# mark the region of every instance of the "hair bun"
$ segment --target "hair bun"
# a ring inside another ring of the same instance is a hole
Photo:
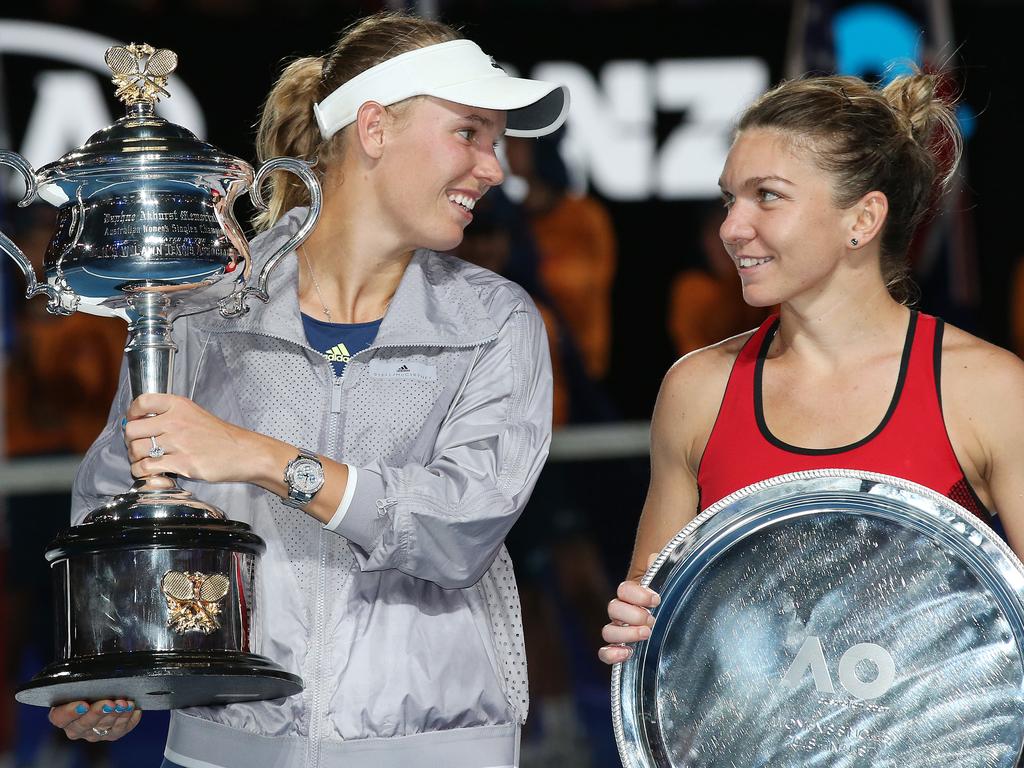
[[[940,110],[948,108],[941,101],[936,105],[937,78],[934,74],[915,73],[910,75],[899,77],[883,88],[883,95],[896,113],[906,121],[910,136],[923,145],[927,143],[936,125],[936,106]]]
[[[778,130],[807,140],[802,147],[816,166],[832,176],[834,206],[848,208],[874,189],[884,193],[889,204],[880,240],[880,265],[886,285],[895,299],[904,300],[910,287],[906,257],[916,227],[931,213],[940,195],[954,175],[962,149],[962,139],[950,96],[952,83],[939,74],[913,72],[880,89],[855,76],[816,76],[785,82],[764,94],[742,114],[738,126],[740,132],[754,128]]]
[[[898,77],[882,89],[883,95],[900,121],[906,123],[908,135],[918,144],[929,151],[935,158],[941,188],[945,188],[955,171],[962,153],[962,138],[953,108],[953,100],[943,94],[945,81],[942,75],[917,71],[911,74]]]

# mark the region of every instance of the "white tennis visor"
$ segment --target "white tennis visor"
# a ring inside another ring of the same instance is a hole
[[[313,106],[322,137],[326,140],[355,120],[359,108],[369,100],[388,106],[414,96],[432,96],[467,106],[507,111],[506,135],[525,137],[543,136],[556,130],[565,122],[570,102],[568,88],[557,84],[509,76],[471,40],[461,39],[432,45],[398,55],[364,71],[341,86],[322,101]]]

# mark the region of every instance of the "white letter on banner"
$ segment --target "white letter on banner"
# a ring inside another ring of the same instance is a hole
[[[535,67],[532,77],[566,85],[572,94],[566,139],[560,147],[574,177],[590,181],[599,193],[611,200],[641,200],[649,197],[653,188],[653,167],[655,151],[653,85],[649,66],[644,61],[611,61],[602,68],[599,87],[592,74],[580,64],[569,62],[544,62]]]
[[[95,75],[81,71],[46,71],[36,78],[36,101],[25,131],[21,154],[36,168],[55,160],[84,143],[93,132],[113,122]],[[19,177],[17,181],[23,192],[23,183]]]
[[[769,77],[768,68],[764,61],[754,58],[731,58],[727,59],[676,59],[659,61],[654,68],[658,109],[664,112],[686,111],[685,120],[667,139],[661,149],[658,165],[658,195],[667,199],[716,197],[719,193],[718,182],[730,145],[731,132],[741,111],[766,89]]]

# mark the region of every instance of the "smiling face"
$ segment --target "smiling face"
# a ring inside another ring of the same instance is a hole
[[[503,182],[503,173],[495,154],[495,145],[505,131],[506,112],[469,107],[430,97],[415,100],[392,124],[379,166],[375,171],[381,211],[404,247],[448,251],[461,243],[464,228],[473,220],[472,209],[486,190]]]
[[[833,204],[833,179],[815,165],[811,153],[798,142],[781,132],[761,129],[749,129],[740,133],[729,153],[720,183],[728,213],[720,229],[721,238],[740,275],[745,302],[754,306],[767,306],[818,295],[841,284],[846,252],[847,235],[854,217],[851,211],[838,208]]]

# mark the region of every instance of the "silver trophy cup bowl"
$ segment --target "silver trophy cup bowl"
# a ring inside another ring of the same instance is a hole
[[[132,396],[171,392],[175,347],[170,330],[175,317],[213,310],[229,317],[245,314],[250,296],[266,302],[269,273],[313,230],[322,204],[319,185],[308,164],[292,158],[271,159],[258,170],[196,138],[192,133],[155,115],[155,106],[178,59],[172,51],[135,44],[108,49],[106,59],[127,114],[57,161],[36,171],[17,153],[0,151],[0,163],[17,171],[27,183],[22,207],[38,197],[58,208],[57,228],[44,257],[45,280],[39,281],[27,256],[0,232],[0,249],[12,258],[26,277],[28,298],[45,294],[50,312],[63,316],[78,311],[121,318],[128,322],[127,361]],[[257,559],[266,546],[247,524],[236,522],[167,479],[162,484],[143,480],[89,513],[82,523],[62,531],[46,553],[55,586],[56,659],[16,692],[17,701],[46,707],[75,700],[126,698],[149,710],[290,696],[302,690],[302,680],[249,648],[257,586]],[[275,171],[296,173],[309,190],[311,203],[306,220],[254,278],[249,245],[232,212],[235,201],[246,192],[262,208],[261,185]]]

